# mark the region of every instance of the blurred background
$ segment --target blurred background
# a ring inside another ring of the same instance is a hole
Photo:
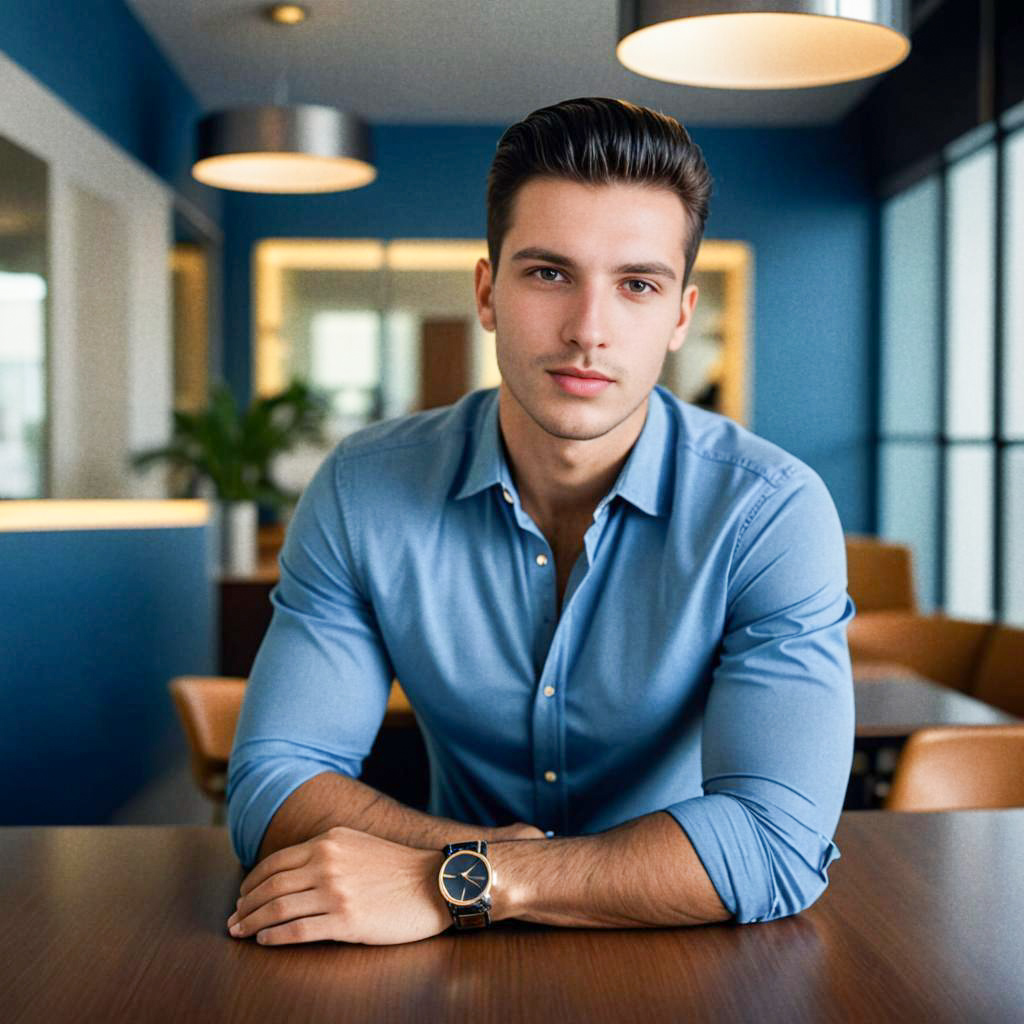
[[[375,420],[453,402],[470,390],[498,383],[492,340],[474,319],[472,266],[485,251],[485,176],[502,128],[535,108],[576,95],[612,95],[653,106],[681,119],[706,154],[716,186],[696,280],[702,291],[696,327],[661,381],[682,397],[733,417],[807,462],[826,480],[848,533],[874,535],[910,548],[917,609],[967,620],[1024,625],[1024,115],[1024,13],[1010,0],[915,0],[909,6],[912,52],[894,71],[855,82],[800,90],[730,90],[666,84],[629,72],[615,60],[617,3],[573,0],[557,5],[310,0],[308,23],[285,29],[237,0],[8,0],[0,8],[0,773],[16,783],[0,800],[2,824],[207,820],[210,810],[187,776],[188,747],[166,689],[175,675],[244,677],[266,624],[277,550],[293,500],[341,437]],[[192,178],[197,119],[210,110],[287,101],[343,106],[368,122],[377,178],[364,187],[321,195],[261,194],[213,189]],[[238,490],[196,471],[181,454],[220,392],[217,423],[230,435],[249,409],[282,427],[273,401],[298,380],[317,400],[262,450],[253,487]],[[258,545],[250,561],[226,558],[221,502],[251,499]],[[135,466],[132,457],[173,446],[178,454]]]

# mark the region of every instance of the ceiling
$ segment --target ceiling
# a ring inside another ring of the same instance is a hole
[[[258,0],[126,0],[205,110],[250,103],[317,102],[346,108],[376,123],[454,123],[507,124],[542,106],[574,96],[603,95],[624,98],[669,112],[685,123],[774,126],[829,124],[844,116],[870,88],[874,80],[808,90],[726,91],[674,86],[646,79],[624,69],[614,56],[617,33],[617,0],[504,0],[307,0],[310,18],[299,27],[278,27],[262,18]]]

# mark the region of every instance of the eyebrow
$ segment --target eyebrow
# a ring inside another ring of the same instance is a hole
[[[615,274],[631,274],[663,277],[671,281],[676,280],[676,274],[672,267],[662,262],[655,261],[624,264],[613,269]],[[540,247],[527,247],[516,252],[511,257],[513,261],[521,261],[538,260],[569,269],[576,269],[576,264],[570,258]]]

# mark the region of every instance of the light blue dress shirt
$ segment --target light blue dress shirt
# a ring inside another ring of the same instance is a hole
[[[357,777],[383,720],[392,677],[400,679],[422,729],[431,764],[430,813],[486,826],[525,821],[560,836],[597,833],[652,811],[667,810],[685,831],[724,904],[741,923],[798,913],[824,890],[852,758],[853,691],[845,628],[854,608],[847,595],[843,534],[831,498],[818,476],[800,461],[731,422],[655,389],[642,432],[611,491],[598,504],[558,612],[553,551],[520,502],[499,435],[497,391],[474,392],[453,406],[372,426],[344,440],[325,460],[299,502],[280,557],[281,580],[272,592],[273,619],[255,661],[231,756],[228,787],[230,830],[240,860],[252,865],[271,817],[297,786],[325,770]]]

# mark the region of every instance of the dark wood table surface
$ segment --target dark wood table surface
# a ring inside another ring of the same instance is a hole
[[[980,725],[1016,723],[1015,717],[961,692],[909,674],[905,677],[855,683],[856,732],[858,737],[882,737],[905,738],[916,729],[936,725]]]
[[[403,946],[375,947],[327,943],[270,948],[228,938],[223,927],[242,877],[223,829],[214,827],[10,828],[0,830],[0,1015],[7,1024],[18,1022],[233,1021],[543,1022],[778,1021],[1020,1021],[1024,1010],[1024,955],[1020,938],[1024,906],[1024,809],[915,815],[874,812],[845,813],[836,838],[844,855],[831,869],[832,884],[816,905],[797,917],[763,924],[648,930],[557,929],[506,921],[486,932],[442,936]]]

